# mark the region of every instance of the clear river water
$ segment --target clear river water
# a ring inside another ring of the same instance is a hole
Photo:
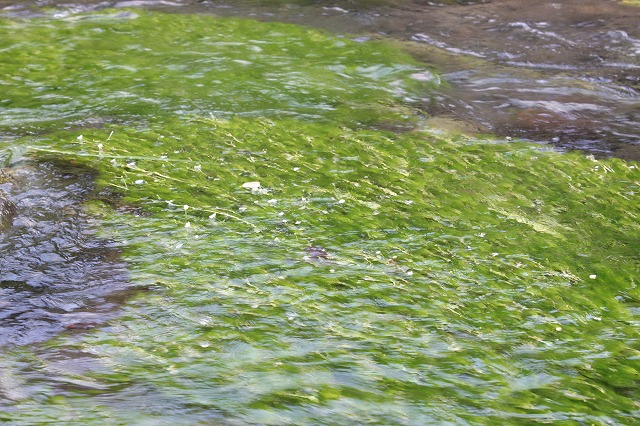
[[[0,420],[9,424],[405,424],[634,424],[640,420],[640,236],[640,8],[609,0],[551,1],[426,2],[421,0],[316,2],[312,1],[0,1],[0,201],[11,208],[0,229]]]

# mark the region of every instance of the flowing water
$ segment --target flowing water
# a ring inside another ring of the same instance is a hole
[[[110,317],[118,303],[118,294],[127,288],[127,273],[124,263],[118,259],[119,251],[92,235],[90,220],[79,206],[91,189],[93,177],[90,172],[66,167],[64,173],[48,163],[13,168],[1,189],[17,206],[16,215],[10,227],[3,232],[0,248],[2,316],[0,320],[0,337],[2,345],[25,345],[45,340],[66,329],[96,325]]]
[[[633,160],[640,160],[640,117],[640,36],[638,8],[611,1],[592,0],[575,3],[544,2],[533,4],[525,0],[493,2],[421,2],[401,1],[387,5],[367,2],[320,6],[305,2],[294,4],[286,2],[150,1],[97,2],[89,1],[60,4],[54,1],[13,3],[5,0],[4,9],[16,15],[30,14],[44,6],[58,6],[67,13],[111,7],[145,7],[184,13],[206,13],[221,16],[242,16],[267,21],[289,22],[321,28],[340,34],[351,35],[362,41],[380,36],[413,42],[409,48],[417,57],[434,66],[448,85],[424,107],[434,124],[464,131],[489,133],[552,144],[563,149],[578,149],[599,156],[613,156]]]
[[[0,230],[0,420],[15,424],[46,422],[89,424],[483,424],[507,423],[632,424],[640,419],[640,310],[638,240],[639,144],[640,10],[609,1],[557,2],[451,2],[337,3],[142,1],[100,2],[0,1],[0,150],[7,168],[0,180],[0,191],[17,206],[10,225]],[[602,159],[558,151],[578,149]]]
[[[448,85],[426,110],[433,116],[454,119],[461,130],[485,132],[549,143],[564,149],[578,149],[600,156],[613,156],[634,160],[640,159],[640,27],[640,12],[636,8],[609,1],[564,2],[511,0],[495,2],[459,2],[480,4],[446,6],[409,1],[396,7],[359,8],[352,4],[341,7],[324,7],[320,11],[310,8],[281,8],[274,10],[248,11],[242,7],[210,2],[208,10],[214,13],[252,15],[262,19],[285,20],[319,27],[340,33],[349,32],[372,37],[383,36],[413,42],[411,49],[416,56],[434,65]]]

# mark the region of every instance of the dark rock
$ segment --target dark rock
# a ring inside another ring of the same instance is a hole
[[[14,217],[17,211],[16,205],[11,201],[4,196],[4,194],[0,193],[0,229],[8,227],[12,225]]]

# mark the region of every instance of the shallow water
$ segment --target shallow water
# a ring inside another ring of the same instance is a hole
[[[427,109],[430,115],[449,117],[461,123],[459,129],[485,132],[549,143],[564,149],[578,149],[599,156],[614,156],[635,160],[640,159],[640,28],[640,9],[610,1],[566,2],[512,0],[468,5],[440,6],[406,2],[397,7],[358,8],[350,4],[338,9],[327,7],[318,12],[303,8],[290,10],[279,8],[270,16],[263,10],[252,13],[261,19],[287,20],[328,29],[337,32],[363,33],[375,37],[381,35],[413,42],[409,48],[416,56],[433,65],[450,85]],[[210,7],[214,13],[248,14],[246,8],[211,2]]]
[[[7,339],[0,352],[0,419],[17,425],[44,422],[95,424],[444,424],[529,423],[630,424],[640,418],[639,260],[638,256],[640,171],[634,163],[613,159],[601,161],[520,143],[419,131],[414,111],[440,107],[458,119],[455,91],[466,84],[483,89],[511,82],[511,92],[540,71],[518,67],[518,76],[456,75],[470,58],[461,59],[461,67],[442,68],[454,87],[439,92],[438,79],[422,64],[369,36],[343,37],[285,25],[184,14],[167,15],[131,10],[104,10],[101,3],[94,14],[76,15],[88,6],[70,5],[51,11],[13,6],[2,26],[2,145],[27,157],[11,159],[14,178],[1,187],[20,207],[12,228],[2,235],[7,321],[2,324]],[[518,110],[552,110],[573,116],[605,111],[596,101],[547,99],[532,90],[519,97]],[[160,7],[173,11],[243,11],[267,19],[308,19],[298,7],[224,7],[215,3],[179,7],[165,1]],[[321,8],[320,21],[343,28],[355,18],[365,27],[382,13]],[[438,40],[408,42],[416,55],[447,64],[451,56]],[[470,107],[467,127],[495,125]],[[406,38],[427,34],[422,26],[405,32]],[[482,5],[433,10],[466,12]],[[120,6],[148,6],[149,2],[122,2]]]
[[[449,84],[437,97],[429,96],[423,108],[433,122],[442,125],[441,117],[454,120],[453,127],[461,131],[489,133],[552,144],[562,149],[577,149],[599,156],[615,156],[631,160],[640,160],[640,85],[640,12],[638,8],[611,1],[590,0],[577,3],[558,3],[550,0],[534,3],[524,0],[510,0],[506,2],[453,2],[430,2],[399,1],[388,6],[363,2],[325,6],[282,2],[154,1],[97,2],[92,0],[61,4],[55,1],[16,3],[6,0],[0,4],[6,12],[18,15],[32,14],[43,6],[59,7],[62,14],[111,7],[143,7],[183,13],[208,13],[220,16],[244,16],[265,21],[291,22],[326,29],[336,33],[354,36],[359,40],[382,37],[411,42],[410,51],[440,72],[443,81]]]
[[[11,226],[0,233],[0,345],[24,345],[47,340],[63,330],[77,328],[91,328],[112,317],[128,286],[128,274],[125,263],[119,259],[119,250],[106,241],[95,238],[95,223],[83,211],[81,205],[92,188],[94,175],[89,171],[66,166],[63,170],[49,163],[13,167],[0,189],[18,208]]]
[[[442,7],[408,2],[397,8],[385,7],[360,8],[350,5],[339,8],[306,9],[286,8],[252,10],[247,7],[210,2],[206,10],[218,14],[248,15],[267,20],[282,20],[320,27],[339,33],[365,34],[374,37],[381,35],[414,42],[410,48],[418,57],[435,66],[450,87],[425,108],[430,115],[449,117],[461,122],[460,128],[550,143],[564,149],[578,149],[599,156],[614,156],[634,160],[640,160],[640,46],[640,9],[612,2],[592,1],[575,3],[513,1]]]

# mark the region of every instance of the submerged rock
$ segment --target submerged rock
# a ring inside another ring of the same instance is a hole
[[[15,204],[11,200],[7,199],[4,194],[0,193],[0,229],[2,229],[12,225],[13,221],[13,217],[15,216],[17,209]]]

